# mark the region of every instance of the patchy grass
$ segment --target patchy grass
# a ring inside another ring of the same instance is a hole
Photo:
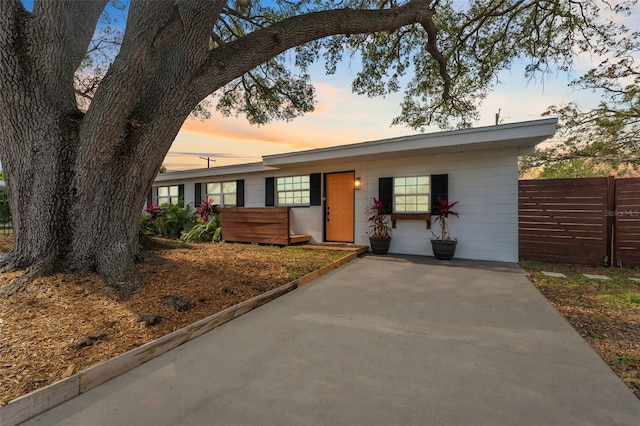
[[[640,399],[640,283],[629,278],[640,278],[640,269],[594,267],[527,261],[521,261],[521,266],[530,273],[533,283],[596,351],[611,368],[634,392]],[[584,277],[584,273],[609,276],[610,280],[597,280]],[[542,271],[564,273],[568,278],[556,278],[543,275]]]

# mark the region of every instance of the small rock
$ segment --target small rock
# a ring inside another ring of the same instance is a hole
[[[542,274],[550,277],[561,278],[566,278],[566,275],[561,273],[553,272],[542,271]]]
[[[596,274],[583,274],[583,276],[590,279],[603,280],[609,280],[610,278],[608,276]]]
[[[183,312],[188,311],[192,307],[190,303],[184,300],[174,296],[166,296],[165,298],[164,296],[164,301],[168,306],[172,306],[179,312]]]
[[[146,327],[154,325],[160,323],[163,318],[166,318],[164,317],[159,315],[155,315],[151,314],[153,315],[142,315],[138,317],[137,322],[144,322]]]
[[[100,333],[94,336],[90,336],[82,339],[75,344],[75,348],[79,349],[83,347],[91,346],[97,341],[102,339],[106,337],[106,333]]]

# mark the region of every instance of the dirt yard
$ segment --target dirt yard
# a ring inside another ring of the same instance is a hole
[[[8,299],[0,299],[0,407],[17,397],[71,375],[101,361],[109,359],[159,337],[312,272],[348,254],[344,252],[223,243],[213,244],[176,245],[159,249],[147,262],[139,265],[146,286],[126,301],[119,301],[112,295],[103,293],[104,283],[96,276],[76,277],[65,273],[39,279],[28,286],[26,290]],[[12,243],[10,239],[0,237],[0,252],[8,250]],[[0,286],[9,282],[16,274],[0,274]]]

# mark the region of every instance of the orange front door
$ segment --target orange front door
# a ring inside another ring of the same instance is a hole
[[[354,185],[355,177],[354,172],[346,172],[342,173],[326,174],[326,240],[338,242],[354,242]]]

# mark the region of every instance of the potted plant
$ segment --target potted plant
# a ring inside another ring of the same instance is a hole
[[[388,223],[384,203],[374,197],[373,200],[373,204],[368,205],[366,212],[369,216],[368,220],[370,223],[370,230],[368,234],[372,251],[375,254],[386,254],[389,249],[391,238],[391,228]]]
[[[459,217],[459,214],[451,209],[458,203],[458,201],[450,203],[447,199],[438,198],[438,203],[436,220],[440,226],[441,230],[440,238],[434,234],[431,242],[434,255],[437,259],[444,260],[451,260],[454,256],[457,244],[457,239],[452,239],[448,233],[447,222],[447,218],[451,215]]]

